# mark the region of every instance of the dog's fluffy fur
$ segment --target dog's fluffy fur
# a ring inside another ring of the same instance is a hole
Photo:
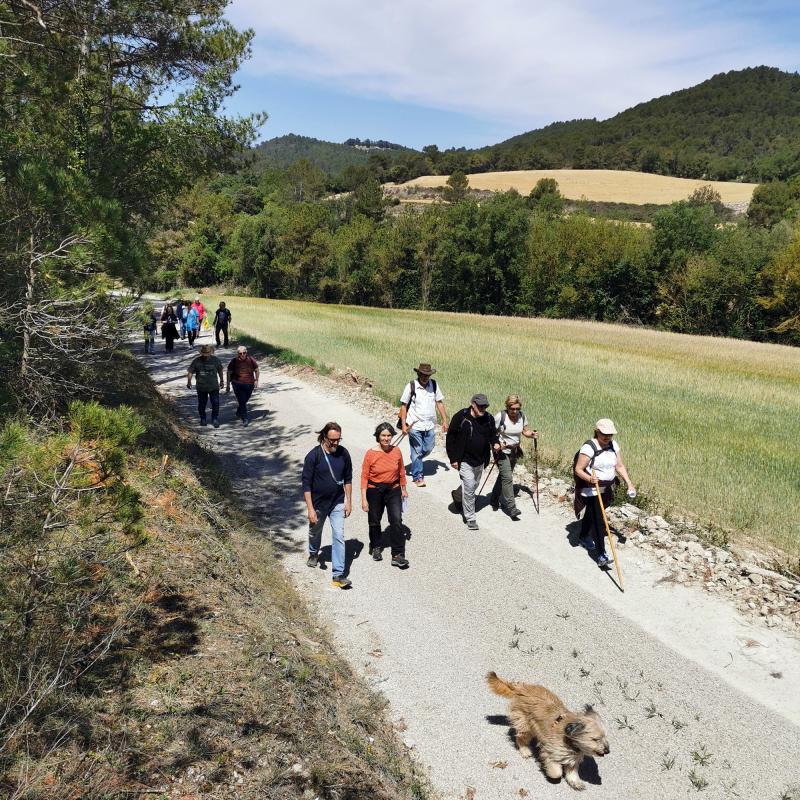
[[[586,755],[600,757],[608,754],[610,750],[604,726],[598,714],[588,704],[581,713],[569,711],[557,696],[543,686],[505,681],[490,671],[486,677],[490,687],[496,694],[510,698],[509,718],[516,733],[516,744],[522,756],[527,759],[533,755],[529,744],[536,738],[542,768],[548,778],[558,781],[562,776],[573,789],[582,790],[585,786],[578,776],[578,767]]]

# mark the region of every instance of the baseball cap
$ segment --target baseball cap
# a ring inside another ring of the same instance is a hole
[[[607,418],[602,418],[597,421],[595,425],[596,430],[604,434],[609,435],[617,434],[617,430],[612,420]]]
[[[489,407],[489,401],[486,395],[481,393],[478,393],[472,396],[471,401],[472,402],[481,407]]]

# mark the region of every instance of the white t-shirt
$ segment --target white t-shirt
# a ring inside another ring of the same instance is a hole
[[[415,431],[426,431],[434,428],[436,421],[436,403],[444,400],[444,396],[441,391],[438,384],[435,393],[433,387],[433,380],[430,379],[424,388],[415,378],[414,382],[414,398],[407,410],[406,422],[409,426],[413,422]],[[401,397],[401,404],[408,404],[411,394],[411,385],[407,383]]]
[[[616,475],[617,455],[620,451],[620,446],[616,440],[612,440],[612,446],[613,450],[603,450],[597,454],[590,469],[596,474],[599,481],[612,481]],[[584,444],[580,449],[579,453],[588,456],[591,462],[594,452],[589,444]],[[581,489],[581,496],[595,496],[597,493],[593,486]],[[595,439],[592,440],[599,450],[601,444]]]
[[[522,432],[526,424],[523,414],[519,411],[516,423],[512,422],[509,413],[505,411],[504,429],[500,431],[501,418],[504,412],[498,412],[495,416],[495,421],[497,428],[498,434],[503,444],[516,445],[520,444]],[[503,447],[503,452],[507,453],[511,453],[511,447]]]

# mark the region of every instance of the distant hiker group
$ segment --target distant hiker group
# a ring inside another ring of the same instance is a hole
[[[190,348],[194,347],[196,340],[203,330],[209,330],[213,323],[217,347],[229,347],[229,327],[232,320],[232,315],[225,302],[221,301],[214,314],[213,322],[209,323],[205,307],[200,298],[196,297],[191,303],[184,299],[178,299],[174,304],[168,301],[164,305],[160,314],[149,303],[143,311],[144,347],[145,354],[155,354],[155,338],[158,331],[158,324],[161,323],[161,337],[165,343],[165,352],[174,352],[174,342],[186,340]]]
[[[490,505],[495,512],[501,508],[514,521],[521,519],[513,484],[514,469],[522,451],[522,437],[532,440],[538,457],[538,432],[528,424],[519,394],[508,395],[503,410],[494,415],[487,412],[490,404],[486,394],[478,393],[448,421],[442,391],[433,376],[436,372],[429,363],[421,363],[415,370],[417,377],[403,388],[398,416],[399,434],[390,423],[380,423],[374,433],[377,445],[366,452],[361,469],[361,506],[368,515],[370,554],[374,561],[382,561],[383,543],[381,521],[387,511],[392,565],[404,569],[410,566],[405,554],[407,530],[401,522],[407,495],[406,468],[398,445],[408,435],[410,448],[410,477],[416,487],[425,488],[424,459],[433,452],[438,413],[450,466],[459,473],[460,485],[452,491],[453,509],[460,512],[468,530],[477,531],[476,496],[482,492],[495,467],[498,473],[490,494]],[[351,588],[345,556],[344,520],[351,515],[353,466],[349,452],[342,445],[342,427],[332,420],[317,433],[318,444],[304,457],[302,484],[309,522],[308,567],[318,566],[324,522],[329,519],[332,533],[332,585],[341,588]],[[637,495],[621,456],[619,444],[612,438],[618,433],[610,418],[597,421],[593,433],[576,454],[573,466],[576,482],[575,516],[585,509],[580,535],[581,542],[602,569],[611,563],[604,546],[607,527],[603,509],[613,501],[613,488],[619,476],[626,482],[629,497]],[[538,463],[536,476],[538,497]]]

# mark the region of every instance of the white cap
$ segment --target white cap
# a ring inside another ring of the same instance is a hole
[[[604,434],[609,435],[617,434],[617,430],[612,420],[607,418],[602,418],[597,421],[595,425],[595,429]]]

